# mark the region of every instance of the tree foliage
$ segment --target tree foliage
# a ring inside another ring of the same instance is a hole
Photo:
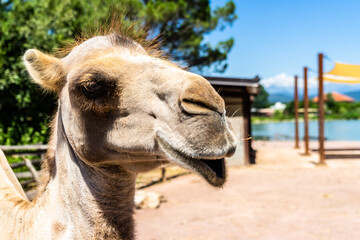
[[[265,88],[260,84],[259,85],[259,92],[257,96],[255,98],[253,103],[253,107],[258,109],[262,108],[266,108],[270,106],[271,105],[268,99],[269,95]]]
[[[151,1],[147,1],[143,14],[148,25],[158,30],[162,35],[165,46],[175,60],[184,60],[189,63],[190,67],[196,67],[200,69],[215,63],[215,69],[220,72],[225,71],[227,64],[223,62],[227,59],[227,54],[231,49],[234,42],[232,38],[218,43],[215,47],[207,43],[203,43],[204,35],[209,33],[217,28],[224,29],[227,24],[231,24],[236,18],[235,11],[235,4],[231,1],[227,2],[224,6],[211,11],[208,0],[186,0],[172,1],[155,0]]]
[[[210,66],[220,72],[226,69],[226,57],[233,44],[232,38],[223,41],[214,46],[204,42],[204,36],[216,29],[222,30],[236,19],[235,10],[235,5],[232,1],[228,1],[221,7],[211,11],[209,0],[181,0],[177,1],[155,0],[123,0],[115,2],[96,0],[91,1],[79,0],[0,0],[0,144],[17,144],[43,142],[47,141],[47,124],[50,114],[54,112],[55,100],[50,94],[40,94],[39,88],[31,82],[22,62],[22,57],[26,49],[34,48],[47,52],[51,52],[83,31],[94,26],[103,24],[108,19],[112,12],[126,11],[128,20],[140,19],[141,26],[147,25],[154,30],[149,33],[153,35],[160,33],[164,49],[171,54],[172,59],[188,62],[190,67],[201,69]]]
[[[294,117],[295,113],[295,106],[294,101],[289,101],[291,102],[286,103],[286,106],[284,110],[284,114],[287,116],[289,116]],[[317,108],[317,104],[310,99],[309,98],[308,107],[311,108]],[[302,100],[301,99],[298,103],[298,108],[304,108],[304,101]]]

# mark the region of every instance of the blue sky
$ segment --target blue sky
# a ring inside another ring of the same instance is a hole
[[[211,73],[215,76],[250,77],[258,75],[262,78],[261,82],[270,92],[293,91],[293,76],[297,74],[302,77],[303,67],[306,66],[317,71],[317,53],[322,52],[333,61],[325,61],[325,70],[330,70],[334,61],[356,64],[360,64],[360,0],[235,0],[238,18],[232,27],[227,27],[224,31],[212,33],[204,39],[212,43],[232,37],[236,40],[228,59],[229,66],[225,74]],[[336,91],[343,92],[360,89],[360,84],[354,85],[349,85],[326,83],[325,91]],[[315,79],[310,80],[310,91],[315,93],[317,86]],[[217,0],[211,0],[212,7],[223,5],[225,1]],[[316,77],[316,72],[309,72],[309,77]]]

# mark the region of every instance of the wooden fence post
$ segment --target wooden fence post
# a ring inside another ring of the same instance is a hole
[[[295,148],[299,148],[299,137],[298,120],[298,76],[295,76],[294,82],[295,80],[294,97],[294,106],[295,124]]]
[[[29,159],[25,158],[24,159],[25,165],[28,167],[32,175],[37,183],[39,182],[39,176],[35,168]]]
[[[323,54],[319,52],[318,57],[318,79],[319,83],[318,94],[318,114],[319,134],[319,160],[318,165],[325,165],[324,143],[324,119],[325,115],[324,110],[324,101],[323,80]]]
[[[303,99],[304,103],[304,139],[305,151],[305,155],[310,155],[309,150],[309,130],[308,113],[308,109],[309,105],[308,98],[308,93],[307,74],[307,67],[304,67],[304,95]]]
[[[161,171],[161,180],[162,182],[166,182],[166,168],[162,168]]]

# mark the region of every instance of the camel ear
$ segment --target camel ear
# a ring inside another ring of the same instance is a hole
[[[61,63],[61,59],[51,56],[45,54],[39,51],[34,49],[30,49],[25,52],[24,58],[24,62],[27,70],[35,82],[42,86],[45,89],[57,92],[60,91],[65,82],[65,76],[63,68]]]

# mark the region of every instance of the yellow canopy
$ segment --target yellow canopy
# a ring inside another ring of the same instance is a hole
[[[335,65],[333,69],[325,74],[324,75],[324,80],[327,81],[342,83],[360,83],[360,65],[348,64],[341,63],[335,62]]]

